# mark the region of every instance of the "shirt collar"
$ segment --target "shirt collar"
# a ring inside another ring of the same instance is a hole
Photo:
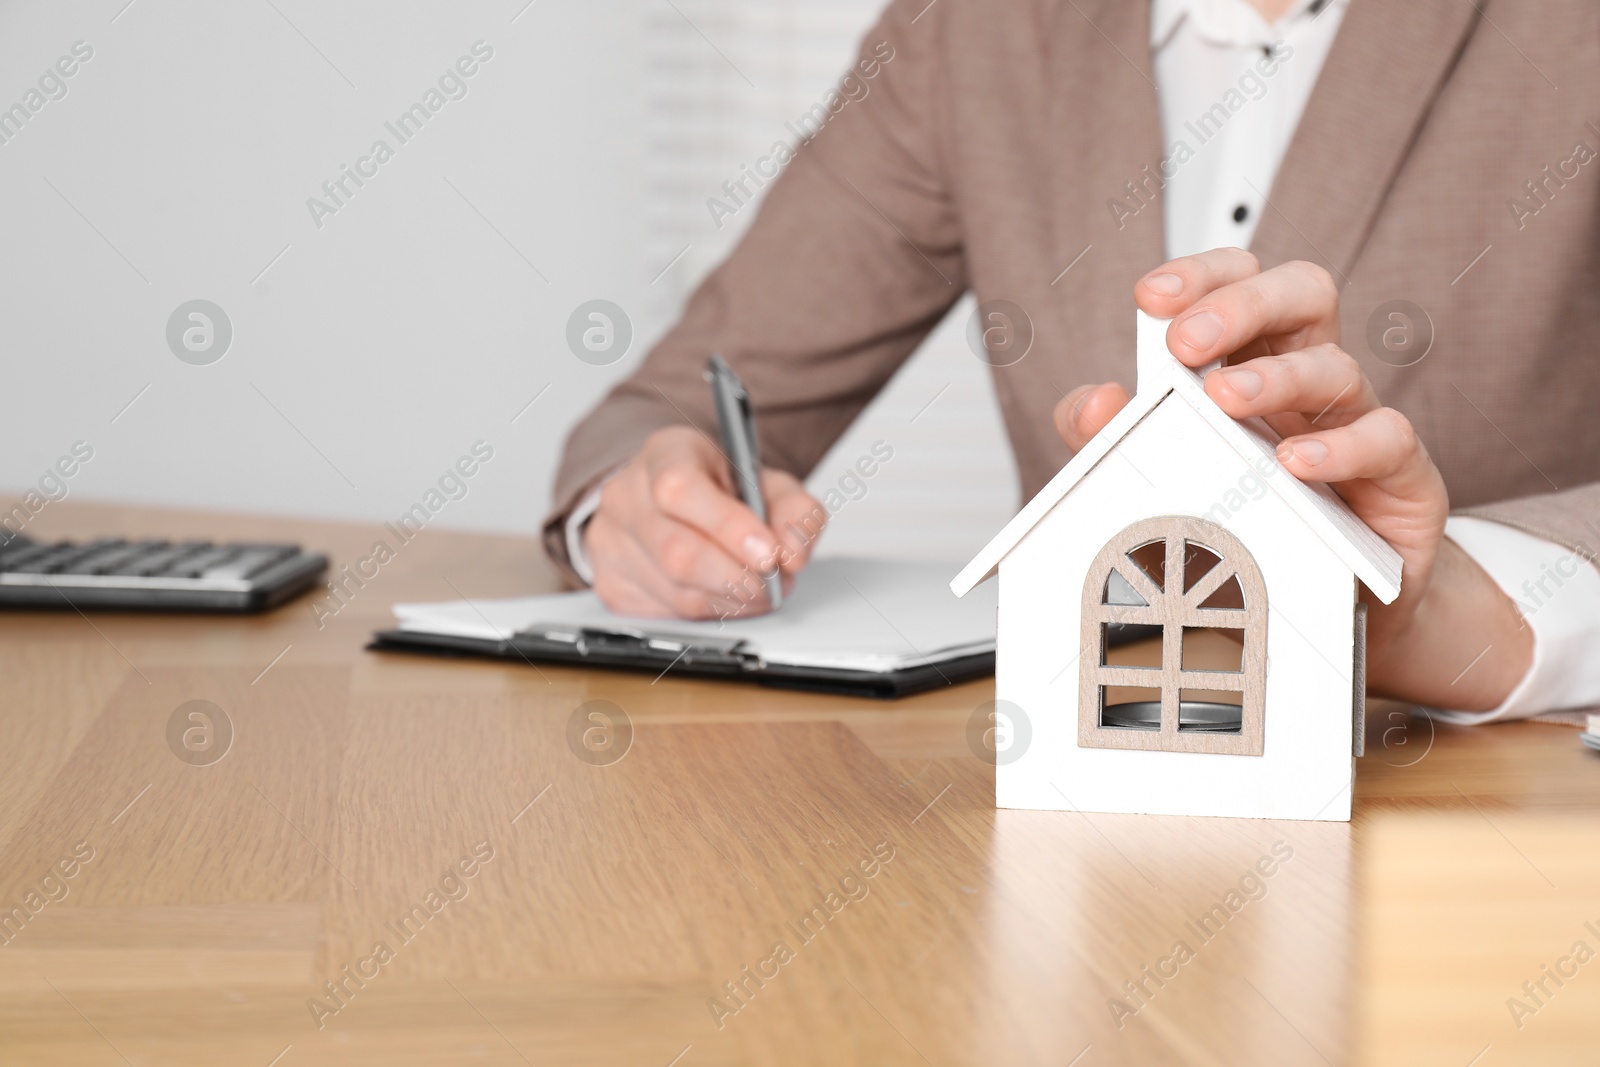
[[[1296,0],[1276,24],[1268,24],[1247,0],[1152,0],[1150,16],[1150,42],[1152,49],[1159,50],[1166,45],[1186,17],[1192,20],[1194,29],[1203,39],[1215,44],[1248,47],[1269,45],[1281,39],[1286,28],[1296,20],[1309,15],[1315,5],[1318,15],[1327,5],[1348,3],[1348,0]]]

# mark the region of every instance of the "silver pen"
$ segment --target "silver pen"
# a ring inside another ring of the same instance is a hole
[[[760,464],[756,430],[747,392],[743,384],[719,354],[713,354],[708,362],[706,376],[711,385],[725,454],[729,460],[731,473],[740,498],[764,524],[768,522],[767,508],[760,482]],[[783,598],[780,573],[775,560],[773,570],[762,575],[772,609],[779,608]]]

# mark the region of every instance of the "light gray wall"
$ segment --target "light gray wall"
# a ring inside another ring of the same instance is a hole
[[[144,0],[62,4],[35,2],[0,5],[0,107],[46,100],[0,147],[0,338],[7,402],[0,410],[0,495],[8,505],[81,439],[95,454],[66,484],[73,497],[373,520],[390,519],[412,505],[479,439],[496,452],[440,517],[441,525],[533,532],[545,507],[559,444],[571,423],[638,360],[754,212],[718,230],[703,201],[783,132],[782,121],[816,101],[849,60],[877,5],[867,0],[633,0],[470,3]],[[891,441],[896,457],[840,514],[828,548],[954,559],[980,544],[1016,507],[1014,480],[983,367],[966,348],[964,305],[816,472],[814,487],[832,486],[874,439]],[[580,362],[566,347],[567,320],[578,305],[600,297],[625,308],[635,330],[631,351],[609,367]],[[182,362],[168,346],[168,317],[195,298],[220,306],[234,331],[227,353],[207,366]],[[494,52],[406,144],[385,129],[478,42]],[[395,153],[319,227],[306,203],[381,137]],[[58,84],[44,75],[80,41],[94,53]]]

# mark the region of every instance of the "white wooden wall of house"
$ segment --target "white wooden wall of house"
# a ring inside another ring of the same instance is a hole
[[[997,696],[1021,707],[1031,723],[1031,743],[1019,760],[997,767],[997,802],[1000,807],[1187,815],[1336,820],[1348,820],[1354,765],[1351,748],[1354,575],[1273,491],[1264,491],[1229,515],[1215,509],[1232,491],[1249,490],[1251,469],[1186,402],[1170,395],[1025,536],[1001,564]],[[1106,541],[1136,520],[1167,514],[1196,515],[1215,521],[1243,541],[1262,572],[1268,593],[1265,751],[1261,757],[1079,748],[1076,736],[1081,593],[1089,565]]]

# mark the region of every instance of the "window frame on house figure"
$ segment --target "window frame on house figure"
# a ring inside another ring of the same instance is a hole
[[[1144,519],[1129,525],[1108,541],[1090,564],[1082,595],[1078,740],[1081,747],[1261,756],[1263,752],[1268,603],[1260,569],[1241,541],[1222,527],[1197,517],[1172,515]],[[1239,671],[1184,669],[1182,660],[1185,628],[1238,630],[1243,638]],[[1181,693],[1186,689],[1240,693],[1240,729],[1232,732],[1180,728]],[[1159,626],[1163,633],[1159,667],[1120,666],[1107,663],[1106,625],[1112,623]],[[1160,726],[1155,729],[1103,724],[1107,687],[1141,687],[1160,691]],[[1158,541],[1165,545],[1160,587],[1131,554]],[[1115,570],[1144,604],[1114,603],[1107,584]],[[1235,579],[1243,607],[1200,607]],[[1191,547],[1203,548],[1219,560],[1203,573],[1187,574]]]

